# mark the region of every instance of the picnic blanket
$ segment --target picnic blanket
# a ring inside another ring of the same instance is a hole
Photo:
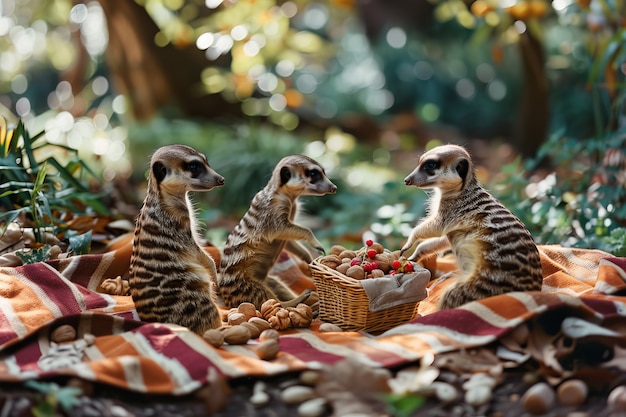
[[[197,335],[177,325],[139,322],[131,297],[105,294],[100,286],[103,280],[127,273],[130,259],[130,238],[115,241],[104,253],[78,256],[21,266],[0,268],[0,381],[18,381],[73,376],[139,392],[161,394],[187,394],[207,383],[216,372],[227,378],[268,376],[331,365],[350,357],[368,366],[393,368],[416,361],[428,354],[439,354],[465,348],[484,346],[504,339],[522,325],[541,319],[558,329],[568,316],[610,328],[612,322],[626,314],[626,260],[597,250],[570,249],[559,246],[540,246],[544,275],[543,291],[534,293],[512,293],[474,302],[453,310],[435,311],[437,299],[450,281],[432,280],[428,297],[420,302],[416,318],[379,335],[370,335],[357,332],[319,332],[319,322],[314,321],[310,328],[281,331],[279,356],[271,361],[260,360],[253,351],[254,339],[245,345],[214,348]],[[273,270],[295,289],[313,288],[306,264],[284,255]],[[50,341],[51,332],[63,324],[70,324],[78,332],[76,341],[58,345]],[[454,258],[438,258],[437,271],[443,272],[455,269]],[[617,327],[609,331],[626,342],[625,330]],[[219,250],[210,247],[209,252],[219,258]],[[511,351],[516,349],[510,343],[506,346]]]

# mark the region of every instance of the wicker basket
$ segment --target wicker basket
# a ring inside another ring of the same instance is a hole
[[[318,258],[310,264],[313,278],[319,297],[319,319],[324,322],[330,322],[347,331],[381,332],[408,321],[415,316],[418,303],[412,302],[399,305],[385,310],[374,312],[369,311],[369,299],[360,281],[345,275],[320,263]]]

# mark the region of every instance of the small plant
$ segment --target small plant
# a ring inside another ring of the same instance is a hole
[[[80,388],[72,387],[60,387],[57,383],[49,382],[27,381],[25,385],[41,394],[36,404],[31,410],[35,417],[53,417],[58,415],[57,412],[59,405],[63,411],[67,412],[79,404],[79,396],[83,393]]]
[[[46,242],[46,235],[50,233],[57,235],[64,234],[68,229],[66,220],[80,214],[108,214],[108,208],[100,201],[101,196],[93,193],[88,184],[82,177],[86,172],[92,179],[97,177],[77,155],[76,151],[68,147],[49,143],[45,140],[44,131],[32,136],[20,120],[14,129],[9,129],[4,119],[0,118],[0,211],[0,237],[11,222],[18,221],[23,228],[32,227],[35,238],[35,247],[42,247]],[[51,154],[63,154],[68,157],[68,162],[62,163]],[[80,243],[77,247],[84,248],[84,242]],[[73,237],[71,232],[63,238]]]

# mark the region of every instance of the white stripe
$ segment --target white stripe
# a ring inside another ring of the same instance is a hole
[[[147,388],[144,382],[142,375],[141,368],[141,364],[138,357],[134,356],[127,355],[118,357],[116,359],[122,366],[124,371],[125,379],[130,389],[142,392],[147,392]]]
[[[79,290],[75,284],[66,278],[62,275],[55,269],[47,263],[43,263],[44,266],[59,277],[64,284],[69,288],[73,295],[75,300],[78,304],[81,310],[81,311],[85,311],[87,308],[85,299],[83,295]]]

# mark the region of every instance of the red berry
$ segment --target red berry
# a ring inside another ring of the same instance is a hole
[[[370,264],[372,268],[372,270],[374,269],[378,269],[379,266],[377,262],[375,261],[371,262]]]
[[[407,272],[412,272],[414,269],[414,267],[412,263],[411,262],[407,262],[404,266],[404,271]]]
[[[350,266],[361,265],[361,261],[362,262],[360,258],[355,258],[350,262]]]
[[[372,239],[367,239],[369,240],[365,240],[367,241],[365,242],[368,247],[373,245],[373,243],[374,243]]]
[[[367,256],[372,259],[376,257],[377,253],[378,252],[374,249],[371,249],[367,250]]]
[[[396,270],[390,270],[389,273],[390,275],[394,275],[398,273],[397,272]]]
[[[398,260],[394,260],[392,263],[392,268],[395,270],[399,269],[401,266],[401,262]]]
[[[371,272],[373,268],[371,263],[368,262],[364,264],[363,268],[365,272]]]

